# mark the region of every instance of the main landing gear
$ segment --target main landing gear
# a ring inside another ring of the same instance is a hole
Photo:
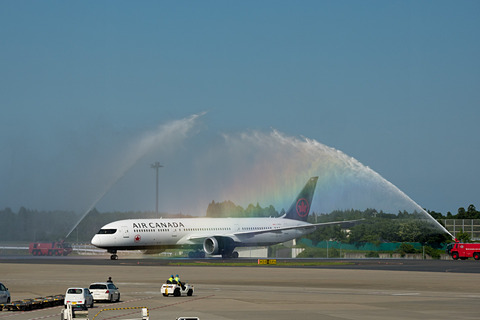
[[[234,251],[230,253],[224,253],[222,254],[222,258],[225,259],[231,258],[235,259],[239,257],[239,255],[237,251]]]
[[[112,251],[107,251],[112,254],[110,258],[112,260],[116,260],[118,259],[118,255],[116,253],[118,252],[115,250],[110,250]]]

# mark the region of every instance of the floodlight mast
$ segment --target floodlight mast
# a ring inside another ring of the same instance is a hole
[[[156,171],[156,213],[158,216],[158,196],[159,184],[159,180],[158,176],[159,168],[163,167],[163,165],[160,165],[160,163],[158,161],[151,165],[151,168],[154,168]]]

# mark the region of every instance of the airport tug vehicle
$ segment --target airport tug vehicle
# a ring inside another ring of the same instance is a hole
[[[184,286],[177,284],[163,284],[161,288],[161,291],[162,295],[166,297],[170,295],[171,296],[176,296],[174,297],[183,296],[192,296],[194,292],[194,286],[187,283],[186,283],[182,285]]]

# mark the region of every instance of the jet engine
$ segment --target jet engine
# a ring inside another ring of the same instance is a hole
[[[207,254],[212,255],[218,255],[231,254],[233,251],[235,247],[233,239],[232,239],[228,237],[214,236],[215,237],[210,237],[205,239],[203,245],[203,249]]]

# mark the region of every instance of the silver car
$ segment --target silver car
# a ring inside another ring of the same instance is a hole
[[[0,284],[0,303],[10,303],[11,299],[10,294],[7,288],[1,283]]]

